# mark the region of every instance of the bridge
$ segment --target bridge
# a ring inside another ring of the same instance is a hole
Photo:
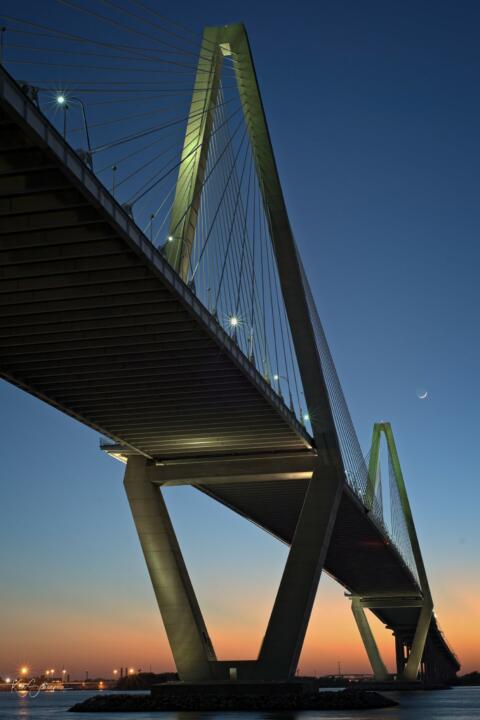
[[[61,97],[63,130],[39,103],[39,87],[16,79],[0,66],[1,330],[0,371],[3,378],[104,435],[103,450],[125,463],[125,489],[179,675],[185,681],[283,681],[294,677],[322,570],[326,571],[345,588],[376,681],[391,679],[364,611],[369,608],[392,633],[396,650],[396,680],[449,681],[461,667],[438,624],[391,426],[384,422],[374,425],[370,453],[363,457],[290,225],[245,28],[241,24],[205,29],[196,61],[190,106],[179,127],[185,136],[172,160],[134,188],[120,198],[116,158],[110,162],[114,180],[110,188],[94,168],[99,152],[143,140],[151,132],[171,132],[173,120],[92,149],[87,131],[88,146],[76,151],[69,139],[67,123],[77,98]],[[161,492],[163,487],[189,484],[289,545],[289,555],[257,659],[218,661]],[[384,508],[379,448],[384,437],[389,461],[390,523]],[[153,205],[137,210],[149,192]],[[150,147],[141,172],[155,158]]]

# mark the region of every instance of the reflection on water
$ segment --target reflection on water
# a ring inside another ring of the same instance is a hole
[[[35,698],[27,697],[23,698],[14,693],[0,693],[0,720],[72,720],[76,718],[87,717],[91,720],[105,720],[110,717],[114,720],[223,720],[228,716],[228,720],[420,720],[480,720],[480,686],[470,688],[456,688],[444,691],[420,692],[388,693],[389,696],[401,703],[399,707],[373,711],[348,712],[344,711],[329,712],[313,711],[273,713],[269,712],[259,713],[231,712],[227,713],[191,712],[163,713],[116,713],[112,716],[101,713],[93,713],[86,716],[67,713],[67,708],[76,703],[96,693],[70,692],[44,693]]]

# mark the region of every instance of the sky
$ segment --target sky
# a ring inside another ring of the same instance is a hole
[[[479,466],[477,459],[480,343],[478,327],[480,249],[479,170],[480,121],[478,32],[480,9],[477,2],[338,0],[288,3],[243,1],[241,5],[187,0],[181,4],[165,1],[161,12],[193,29],[242,20],[246,23],[291,221],[363,450],[367,452],[373,422],[387,419],[392,423],[439,620],[465,671],[480,669]],[[120,665],[160,671],[174,667],[122,486],[123,466],[100,452],[96,433],[7,383],[0,384],[1,415],[0,526],[0,676],[14,673],[23,662],[36,670],[63,665],[75,676],[106,674]],[[167,500],[218,657],[246,659],[257,654],[288,550],[254,526],[187,487],[168,490]],[[300,672],[345,672],[367,672],[368,664],[342,587],[323,575],[300,662]],[[373,623],[388,664],[393,671],[393,641],[387,631]],[[39,14],[37,2],[21,1],[21,15]],[[55,24],[56,4],[50,1],[49,23]],[[426,401],[417,398],[419,387],[429,391]]]

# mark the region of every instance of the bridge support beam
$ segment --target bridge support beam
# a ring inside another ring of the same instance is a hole
[[[178,672],[182,680],[192,682],[212,679],[212,669],[210,662],[216,660],[215,655],[182,555],[160,488],[151,482],[147,460],[141,456],[133,456],[128,459],[124,482],[126,492],[170,645]]]
[[[402,634],[398,631],[394,631],[395,645],[396,669],[396,676],[398,680],[403,674],[404,669],[406,660],[405,659],[405,645],[404,640]]]
[[[411,682],[417,680],[420,667],[425,647],[427,637],[431,622],[433,607],[431,602],[426,599],[421,610],[408,658],[401,676],[401,680]]]
[[[285,680],[295,675],[305,635],[329,544],[343,489],[343,483],[339,482],[338,473],[330,467],[318,464],[314,470],[303,504],[284,571],[258,659],[262,680]]]
[[[359,597],[353,595],[352,600],[351,608],[366,651],[376,681],[386,681],[388,678],[388,671],[382,659],[372,631]]]

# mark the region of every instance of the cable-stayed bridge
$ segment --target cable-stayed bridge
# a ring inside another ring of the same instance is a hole
[[[2,45],[0,194],[1,232],[1,376],[109,437],[103,449],[126,463],[125,488],[179,674],[185,680],[285,680],[295,673],[321,572],[324,568],[345,587],[376,679],[389,677],[364,611],[369,608],[392,632],[396,643],[397,680],[449,680],[460,667],[438,625],[392,431],[388,423],[375,424],[369,456],[363,456],[290,227],[246,33],[242,24],[205,29],[199,48],[185,28],[174,26],[141,2],[107,3],[115,14],[98,13],[97,5],[62,3],[115,27],[119,39],[82,35],[10,16]],[[258,657],[249,661],[217,661],[161,492],[161,486],[189,484],[247,518],[290,546],[288,559]],[[379,460],[381,435],[385,436],[389,462],[388,483],[382,483]],[[42,78],[44,66],[57,69],[63,81]],[[123,81],[107,80],[109,69],[126,71]],[[34,48],[20,41],[34,33],[38,41]],[[78,45],[83,53],[65,62]],[[152,35],[149,23],[164,35]]]

